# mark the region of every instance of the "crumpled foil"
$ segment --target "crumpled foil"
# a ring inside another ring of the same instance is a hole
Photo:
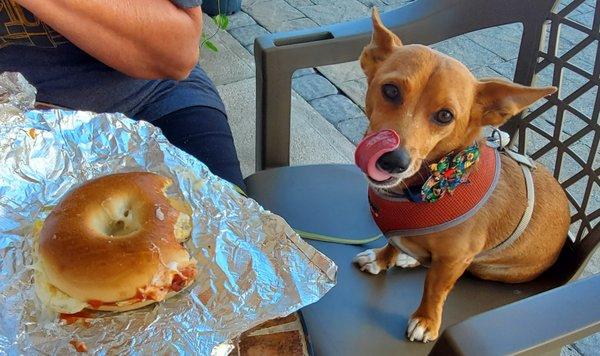
[[[19,73],[0,73],[0,355],[35,354],[62,354],[75,352],[70,340],[83,341],[90,352],[97,354],[216,354],[218,350],[231,350],[229,342],[244,331],[273,318],[287,315],[319,299],[334,285],[337,268],[333,262],[306,243],[279,217],[261,208],[256,202],[237,193],[232,185],[212,174],[203,163],[170,144],[157,128],[146,122],[132,120],[121,114],[97,114],[89,112],[61,110],[32,110],[36,92]],[[110,173],[140,170],[154,172],[174,179],[171,193],[183,196],[193,207],[193,233],[186,247],[198,261],[198,278],[193,286],[175,297],[139,310],[122,313],[105,313],[85,324],[61,325],[56,315],[43,308],[35,294],[33,274],[34,223],[39,225],[66,192],[84,181]]]

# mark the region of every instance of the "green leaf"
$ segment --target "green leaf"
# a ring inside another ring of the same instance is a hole
[[[215,44],[208,40],[206,40],[205,42],[204,40],[204,45],[209,49],[215,52],[218,52],[218,49]]]
[[[213,20],[218,27],[219,28],[222,30],[226,30],[229,24],[229,20],[227,16],[222,14],[219,14],[213,18]]]

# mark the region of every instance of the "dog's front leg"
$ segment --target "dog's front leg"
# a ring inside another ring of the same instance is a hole
[[[448,257],[441,259],[432,259],[431,265],[427,273],[423,295],[420,305],[413,314],[407,328],[407,336],[410,341],[418,341],[427,342],[437,339],[441,323],[442,317],[443,305],[448,294],[458,279],[464,272],[471,262],[473,257],[458,259]]]

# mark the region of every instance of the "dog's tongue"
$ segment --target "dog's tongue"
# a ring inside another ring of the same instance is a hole
[[[386,129],[381,131],[370,134],[363,139],[358,145],[355,152],[355,162],[358,167],[372,179],[378,181],[383,181],[388,179],[392,176],[388,173],[379,169],[376,164],[377,160],[385,153],[393,151],[399,146],[400,142],[398,134],[393,130]]]

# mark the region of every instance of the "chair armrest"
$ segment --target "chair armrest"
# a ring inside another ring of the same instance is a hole
[[[359,20],[311,29],[267,35],[257,38],[254,44],[254,53],[256,64],[257,105],[256,160],[256,170],[289,165],[291,86],[291,77],[295,69],[347,62],[358,59],[361,50],[370,40],[372,28],[370,19],[366,18]],[[405,44],[413,43],[430,44],[476,30],[510,23],[521,22],[525,25],[523,40],[528,39],[527,48],[531,47],[532,43],[538,43],[542,25],[556,0],[418,0],[403,7],[382,14],[382,21],[394,32],[399,34]],[[534,63],[535,57],[529,60]]]
[[[475,316],[446,329],[432,350],[430,355],[488,355],[521,354],[538,354],[558,349],[562,346],[576,341],[600,330],[600,274],[565,285],[540,294]]]

